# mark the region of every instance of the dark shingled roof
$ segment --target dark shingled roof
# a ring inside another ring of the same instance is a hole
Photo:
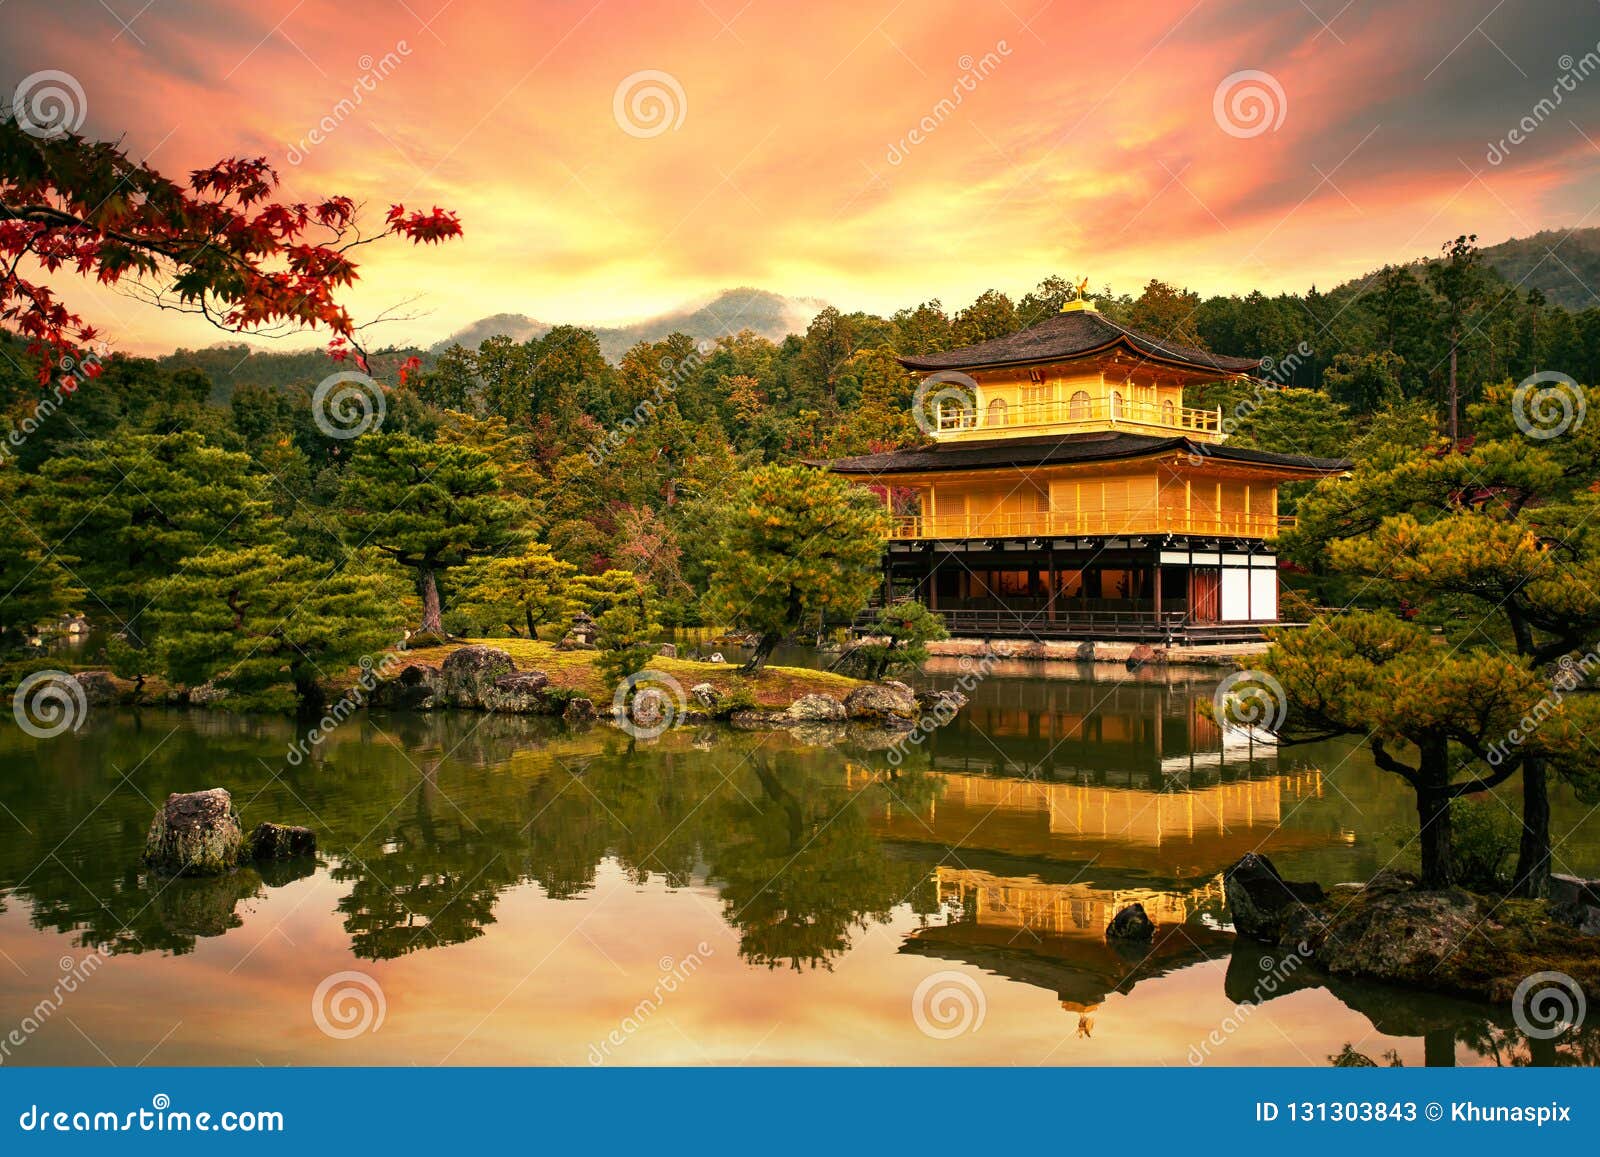
[[[1077,464],[1153,456],[1173,452],[1226,462],[1251,463],[1326,474],[1349,470],[1352,464],[1346,460],[1277,453],[1194,441],[1186,437],[1162,437],[1125,433],[1087,433],[1083,434],[947,444],[927,448],[893,451],[820,463],[836,473],[874,475]]]
[[[1020,332],[943,353],[898,358],[905,368],[921,371],[974,368],[1054,362],[1092,354],[1120,344],[1139,356],[1205,371],[1219,371],[1230,374],[1250,372],[1260,365],[1260,360],[1219,355],[1126,329],[1095,311],[1087,309],[1057,313]]]

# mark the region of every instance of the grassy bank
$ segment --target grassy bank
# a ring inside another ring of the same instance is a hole
[[[737,664],[658,657],[651,659],[648,668],[670,675],[686,689],[706,681],[728,696],[742,690],[751,696],[754,707],[785,708],[803,694],[826,694],[841,700],[864,682],[831,672],[769,665],[754,676],[741,675]],[[548,642],[524,639],[476,639],[457,644],[403,651],[403,662],[438,665],[461,646],[475,644],[497,648],[510,654],[519,670],[543,670],[554,687],[601,702],[610,700],[616,687],[596,670],[598,652],[585,650],[563,651]]]

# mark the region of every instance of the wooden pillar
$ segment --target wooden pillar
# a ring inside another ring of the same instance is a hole
[[[1048,582],[1047,597],[1047,619],[1053,622],[1056,618],[1056,597],[1058,589],[1054,547],[1053,540],[1047,543],[1047,578]]]

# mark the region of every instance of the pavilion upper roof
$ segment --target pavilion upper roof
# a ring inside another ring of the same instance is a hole
[[[1122,327],[1091,308],[1079,308],[1057,313],[1020,332],[943,353],[898,358],[907,369],[922,371],[979,369],[1016,365],[1037,365],[1089,357],[1120,346],[1136,356],[1157,363],[1230,375],[1248,373],[1260,365],[1260,360],[1219,355]]]

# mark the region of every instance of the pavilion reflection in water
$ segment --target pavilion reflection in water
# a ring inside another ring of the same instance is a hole
[[[875,795],[869,823],[878,837],[911,853],[938,857],[933,872],[944,921],[915,929],[901,951],[974,965],[1001,976],[1054,990],[1064,1009],[1078,1015],[1081,1035],[1092,1033],[1094,1012],[1110,993],[1128,991],[1136,982],[1231,952],[1220,872],[1246,852],[1313,849],[1353,839],[1352,833],[1308,820],[1301,805],[1322,799],[1326,788],[1321,771],[1281,766],[1276,748],[1223,730],[1201,709],[1213,685],[1159,680],[1108,683],[1006,680],[981,687],[958,721],[929,738],[929,763],[940,788],[910,806],[890,792]],[[1140,903],[1157,927],[1151,943],[1125,947],[1106,940],[1105,930],[1118,910]],[[858,790],[885,774],[853,763],[846,776]]]

